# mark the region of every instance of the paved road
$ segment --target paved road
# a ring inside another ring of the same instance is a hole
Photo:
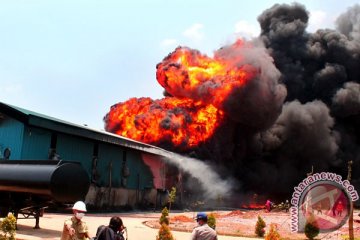
[[[154,219],[158,219],[161,213],[138,213],[134,214],[124,213],[116,214],[87,214],[84,218],[88,225],[92,237],[96,232],[97,227],[102,224],[107,225],[111,216],[116,215],[121,217],[128,231],[128,240],[155,240],[159,230],[150,228],[144,225],[143,222]],[[41,239],[54,240],[59,240],[63,225],[65,219],[72,216],[69,214],[57,214],[45,213],[43,217],[40,220],[40,225],[41,229],[33,229],[35,223],[35,219],[18,219],[18,228],[16,238],[23,240],[37,240]],[[188,240],[190,237],[190,232],[178,232],[174,231],[172,232],[176,240]],[[218,240],[228,240],[243,239],[254,240],[254,238],[246,238],[223,236],[219,236]]]

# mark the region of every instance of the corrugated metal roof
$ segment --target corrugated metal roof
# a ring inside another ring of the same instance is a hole
[[[21,121],[30,126],[34,126],[51,130],[58,132],[64,133],[81,137],[92,139],[103,142],[122,146],[134,149],[159,155],[167,156],[168,151],[152,145],[147,144],[127,138],[114,134],[104,131],[102,131],[69,122],[32,111],[8,104],[0,102],[0,112],[2,112]]]

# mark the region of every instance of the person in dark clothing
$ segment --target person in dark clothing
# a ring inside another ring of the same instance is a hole
[[[122,221],[120,217],[117,217],[115,216],[111,218],[108,226],[104,226],[104,225],[98,227],[95,240],[125,240],[123,233],[123,232],[126,228],[124,226]]]

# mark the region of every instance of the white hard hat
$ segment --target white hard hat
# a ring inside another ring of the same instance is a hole
[[[78,201],[73,205],[72,209],[75,210],[86,212],[87,210],[86,211],[86,206],[84,202],[82,201]]]

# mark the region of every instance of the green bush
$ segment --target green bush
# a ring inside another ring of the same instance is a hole
[[[304,230],[305,234],[308,239],[313,240],[319,233],[320,232],[319,227],[318,227],[314,217],[310,217],[307,221],[305,225],[305,229]]]
[[[280,234],[277,231],[276,225],[274,224],[270,224],[270,229],[267,235],[265,236],[265,240],[280,240],[281,238]]]
[[[156,240],[174,240],[174,238],[168,225],[164,223],[163,223],[160,228],[159,231],[158,235],[156,236]]]
[[[167,207],[164,207],[162,211],[162,214],[159,220],[159,221],[161,225],[164,224],[169,225],[169,213]]]
[[[172,203],[174,203],[176,198],[176,188],[174,187],[172,187],[170,192],[169,195],[168,201],[169,205],[169,213],[170,211]]]
[[[266,224],[262,218],[260,217],[262,216],[258,216],[258,218],[255,228],[255,234],[260,237],[263,237],[265,233],[265,230]]]
[[[4,234],[0,234],[0,240],[15,240],[16,230],[16,220],[15,216],[11,213],[9,213],[8,216],[3,219],[0,219],[0,228],[3,233]]]
[[[211,228],[215,229],[216,227],[216,219],[214,215],[215,214],[210,213],[208,216],[208,220],[207,223]]]

